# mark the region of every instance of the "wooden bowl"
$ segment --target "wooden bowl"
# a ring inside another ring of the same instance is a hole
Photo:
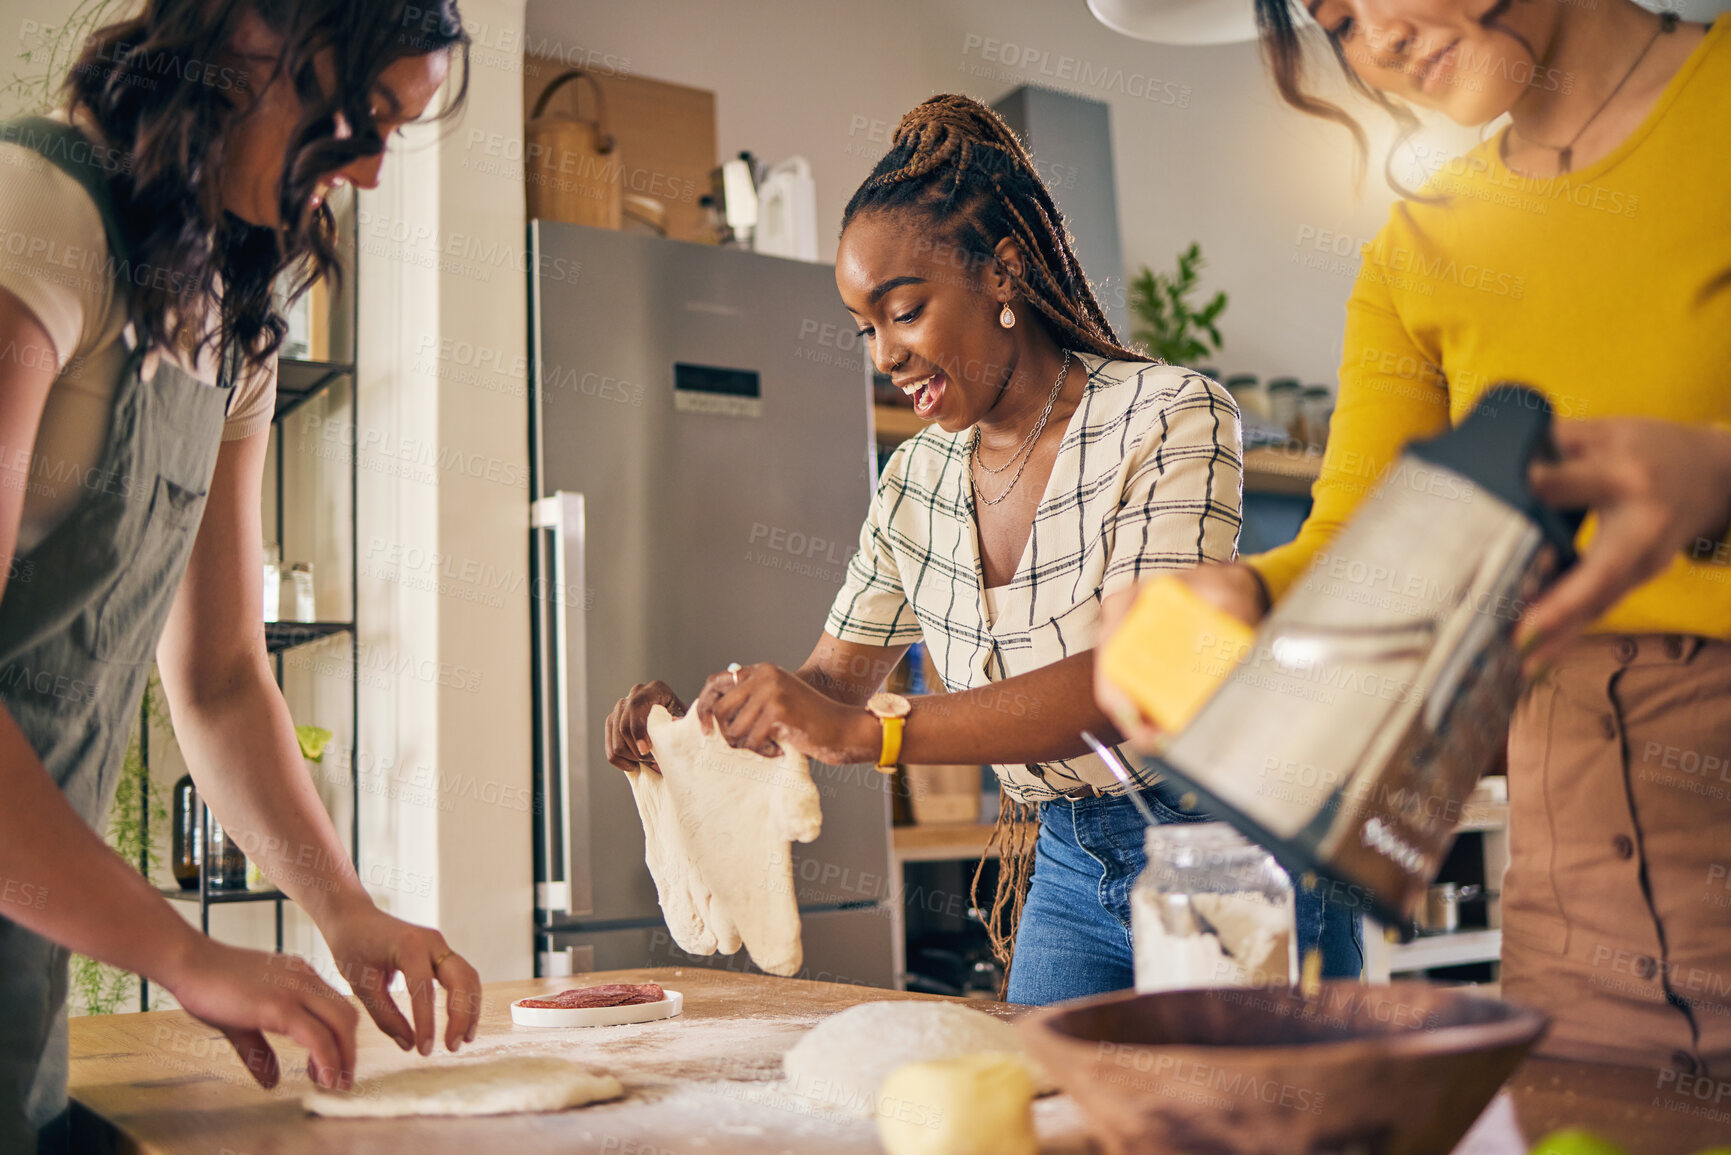
[[[1352,1152],[1364,1155],[1447,1155],[1548,1026],[1545,1015],[1514,1005],[1420,982],[1371,987],[1355,981],[1331,981],[1309,1002],[1294,988],[1173,991],[1139,995],[1128,991],[1046,1007],[1019,1020],[1025,1046],[1082,1108],[1094,1133],[1111,1155],[1262,1155],[1272,1152]]]

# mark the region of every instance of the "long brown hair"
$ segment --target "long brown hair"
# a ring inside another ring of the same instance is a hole
[[[104,26],[91,35],[65,82],[69,112],[85,111],[122,162],[109,169],[109,186],[129,252],[110,257],[129,264],[126,310],[141,340],[171,348],[190,336],[203,345],[232,345],[250,366],[262,364],[275,352],[288,328],[272,303],[272,285],[286,269],[305,269],[288,293],[291,299],[320,277],[340,278],[334,219],[327,205],[310,206],[318,181],[354,161],[385,150],[371,104],[381,73],[397,60],[457,48],[463,57],[462,79],[439,116],[455,113],[466,97],[468,38],[452,0],[151,0],[136,17]],[[227,135],[248,113],[252,96],[272,82],[291,84],[304,112],[290,142],[277,195],[283,228],[252,226],[223,210],[219,183]],[[282,56],[262,74],[218,65],[249,12],[283,40]],[[314,64],[328,58],[335,83],[327,93]],[[208,305],[219,306],[219,323],[205,332]],[[351,135],[337,138],[337,116],[347,121]]]
[[[950,94],[931,97],[904,115],[894,132],[891,147],[851,199],[843,214],[842,230],[860,213],[893,210],[917,212],[975,262],[994,262],[997,243],[1011,237],[1021,250],[1025,271],[1021,276],[1006,270],[1053,337],[1062,346],[1113,359],[1147,361],[1152,359],[1121,344],[1102,310],[1075,255],[1062,215],[1041,179],[1026,148],[997,113],[966,96]]]
[[[1285,103],[1301,112],[1331,121],[1347,130],[1354,140],[1357,176],[1361,179],[1369,147],[1365,131],[1353,116],[1339,105],[1308,92],[1305,82],[1305,41],[1298,27],[1298,0],[1253,0],[1262,54],[1277,92]],[[1324,30],[1325,39],[1350,88],[1390,116],[1400,131],[1384,161],[1384,176],[1391,188],[1405,196],[1417,195],[1394,176],[1393,161],[1398,148],[1422,127],[1418,117],[1406,104],[1364,82],[1351,67],[1340,39]]]

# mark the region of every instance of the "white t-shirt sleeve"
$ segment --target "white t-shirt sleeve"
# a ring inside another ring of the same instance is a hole
[[[236,395],[230,407],[222,438],[224,442],[245,439],[269,428],[274,412],[279,360],[274,354],[262,368],[244,373],[236,386]]]
[[[113,291],[104,226],[96,205],[78,182],[31,150],[15,144],[0,145],[0,286],[15,295],[36,317],[55,346],[58,373],[98,335],[87,331],[101,326],[108,315]]]

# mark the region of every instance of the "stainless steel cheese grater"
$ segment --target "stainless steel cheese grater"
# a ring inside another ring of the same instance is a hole
[[[1332,883],[1326,894],[1362,906],[1393,925],[1408,926],[1451,842],[1467,796],[1499,754],[1522,683],[1513,633],[1525,605],[1572,560],[1577,519],[1549,509],[1530,495],[1525,475],[1533,459],[1552,456],[1550,405],[1532,389],[1503,383],[1489,392],[1456,429],[1406,448],[1333,542],[1261,625],[1249,653],[1199,653],[1198,662],[1236,664],[1228,679],[1185,728],[1171,737],[1149,767],[1197,793],[1201,805],[1268,848],[1296,877],[1311,872]]]

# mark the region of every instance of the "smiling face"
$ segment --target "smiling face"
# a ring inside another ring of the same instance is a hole
[[[998,261],[1020,270],[1020,257],[1012,241],[1000,242],[997,261],[982,259],[935,237],[914,213],[874,210],[855,217],[839,240],[835,275],[842,300],[859,325],[877,369],[915,399],[916,414],[956,433],[978,422],[996,404],[1023,346],[1038,327],[1024,301],[1011,303],[1019,326],[1005,330],[997,318],[1014,293]]]
[[[1340,45],[1353,72],[1369,86],[1442,113],[1461,125],[1480,125],[1496,119],[1534,88],[1556,90],[1562,81],[1535,62],[1555,32],[1560,5],[1549,0],[1307,0],[1312,17]]]
[[[291,140],[304,113],[286,74],[269,79],[283,48],[282,41],[255,16],[247,16],[235,38],[234,55],[263,88],[250,111],[234,122],[221,179],[223,208],[251,224],[284,227],[278,196]],[[372,109],[380,136],[384,139],[424,114],[450,70],[448,51],[399,58],[383,70],[372,96]],[[315,205],[333,188],[349,183],[364,188],[376,188],[383,162],[383,153],[357,159],[322,178],[312,198]],[[327,61],[317,66],[322,80],[332,84]],[[337,134],[340,139],[350,132],[339,116]]]

